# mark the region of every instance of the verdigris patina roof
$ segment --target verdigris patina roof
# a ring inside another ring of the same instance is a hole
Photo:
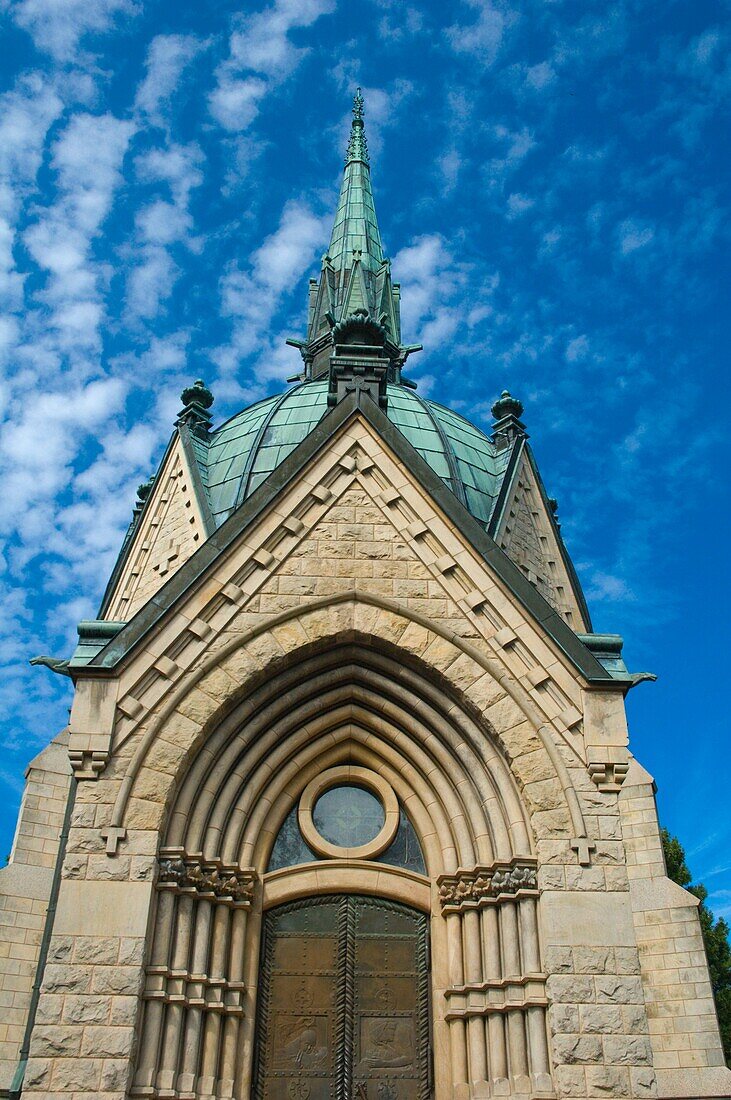
[[[328,381],[323,379],[298,384],[279,396],[268,398],[240,412],[211,434],[208,446],[199,440],[194,451],[217,527],[269,476],[313,429],[327,412]],[[388,385],[387,416],[479,523],[487,526],[491,518],[511,453],[510,447],[499,450],[485,434],[454,411],[422,398],[402,385]]]

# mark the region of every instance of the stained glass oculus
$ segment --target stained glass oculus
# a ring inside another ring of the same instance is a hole
[[[294,805],[282,825],[272,850],[267,870],[269,872],[322,859],[306,843],[299,829],[297,811],[297,805]],[[392,845],[376,859],[376,862],[403,868],[426,876],[426,868],[420,845],[413,827],[402,807],[400,807],[400,819],[398,831]]]
[[[316,801],[312,815],[313,822],[319,834],[328,842],[344,848],[354,848],[368,843],[376,837],[385,824],[384,808],[379,799],[370,791],[356,785],[342,784],[326,790]]]

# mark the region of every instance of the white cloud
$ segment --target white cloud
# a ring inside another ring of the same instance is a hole
[[[136,109],[146,115],[158,125],[162,125],[174,94],[177,90],[185,68],[206,45],[204,41],[192,35],[169,34],[156,36],[149,46],[146,63],[146,74],[137,91],[135,102]]]
[[[454,190],[457,183],[460,171],[463,165],[463,160],[458,151],[453,148],[444,153],[438,160],[438,167],[443,183],[443,194],[447,194]]]
[[[94,255],[94,244],[111,210],[122,181],[121,166],[134,126],[113,116],[74,113],[50,147],[48,159],[54,198],[47,206],[32,206],[31,221],[21,237],[31,259],[35,286],[17,320],[9,321],[13,369],[4,386],[6,404],[0,440],[0,476],[3,482],[3,507],[10,536],[8,555],[13,582],[23,589],[31,583],[26,571],[33,560],[42,555],[47,562],[32,583],[45,592],[57,581],[71,594],[83,575],[92,575],[100,565],[93,546],[75,530],[62,560],[48,561],[60,537],[65,494],[81,463],[93,455],[95,437],[110,430],[123,412],[128,386],[123,379],[105,377],[100,354],[107,266]],[[58,102],[39,84],[14,118],[26,120],[27,125],[15,124],[14,160],[30,193],[49,122],[56,117]],[[103,493],[90,505],[101,523],[105,518]],[[27,692],[31,713],[44,689],[35,686]],[[119,526],[109,525],[108,538],[119,538]],[[25,683],[25,672],[20,672],[16,689]],[[60,625],[54,620],[50,633],[57,635]],[[43,110],[30,109],[42,100]],[[26,614],[18,604],[17,616]],[[102,578],[94,576],[94,588]],[[23,636],[31,638],[26,625]]]
[[[627,219],[618,227],[618,233],[620,249],[623,255],[628,255],[644,247],[652,241],[654,236],[654,231],[652,227],[645,225],[634,219]]]
[[[528,68],[526,72],[526,83],[533,89],[538,91],[542,90],[552,84],[556,79],[556,71],[549,62],[545,61]]]
[[[126,305],[131,316],[148,320],[157,317],[161,303],[169,297],[180,274],[180,269],[166,250],[160,247],[148,246],[141,251],[141,262],[128,271],[126,289]]]
[[[37,394],[34,400],[16,408],[12,419],[6,422],[0,443],[0,455],[3,461],[4,504],[15,517],[21,532],[26,531],[34,535],[36,517],[30,514],[29,505],[58,492],[68,483],[71,464],[78,452],[84,436],[96,429],[121,408],[127,389],[120,379],[101,379],[82,388]]]
[[[70,366],[87,374],[97,369],[96,357],[100,348],[99,324],[103,314],[100,294],[104,270],[91,255],[91,246],[110,211],[115,193],[122,184],[121,164],[134,129],[133,124],[108,114],[97,116],[83,113],[74,115],[53,146],[51,164],[57,179],[57,199],[50,207],[38,209],[36,219],[25,232],[24,241],[32,257],[48,277],[44,289],[38,292],[39,301],[52,308],[52,315],[45,331],[45,346],[35,348],[41,355],[55,352],[71,357]],[[28,317],[28,330],[42,318],[31,311]],[[34,350],[31,343],[24,352],[32,355]]]
[[[63,108],[62,100],[45,77],[36,72],[22,75],[15,88],[0,97],[0,214],[9,217],[16,213],[19,202],[34,182],[41,163],[44,143],[49,127],[60,114]]]
[[[507,199],[508,213],[508,217],[511,219],[517,218],[532,208],[535,204],[534,200],[524,194],[518,193],[511,193]]]
[[[248,77],[244,79],[239,79],[227,74],[219,74],[219,83],[209,97],[209,108],[211,113],[224,129],[231,131],[245,130],[257,116],[260,102],[268,90],[268,82],[256,77]]]
[[[302,201],[290,201],[283,208],[278,227],[252,256],[246,268],[233,267],[221,280],[222,311],[234,319],[234,331],[230,344],[217,350],[215,359],[224,370],[234,370],[242,358],[260,351],[254,370],[258,380],[286,376],[298,368],[298,363],[291,350],[284,347],[284,336],[269,336],[268,331],[272,320],[288,294],[298,286],[327,239],[330,218],[315,215],[311,207]]]
[[[278,0],[274,5],[244,19],[231,35],[229,43],[229,58],[218,67],[216,87],[209,96],[209,111],[223,128],[232,132],[239,132],[248,128],[257,116],[261,101],[270,90],[290,75],[308,50],[294,46],[288,35],[293,28],[308,27],[320,17],[333,11],[335,7],[335,0]]]
[[[631,602],[636,600],[636,596],[628,584],[625,578],[596,570],[590,575],[588,588],[585,593],[587,600],[599,602]]]
[[[187,145],[166,144],[163,148],[153,148],[135,159],[135,167],[138,180],[151,185],[164,184],[169,188],[172,202],[159,196],[138,209],[135,220],[135,242],[133,254],[140,259],[129,270],[126,287],[126,302],[130,318],[152,319],[157,316],[162,302],[170,297],[180,272],[171,252],[174,246],[181,245],[193,252],[199,252],[203,243],[194,233],[194,223],[188,207],[191,191],[202,184],[204,177],[202,169],[204,158],[198,144],[192,143]]]
[[[135,168],[138,179],[142,182],[151,184],[163,182],[168,184],[175,202],[182,205],[187,203],[191,190],[201,185],[204,179],[203,170],[204,156],[199,146],[193,142],[186,145],[171,143],[162,148],[152,148],[135,159]]]
[[[526,126],[517,131],[512,131],[501,125],[495,127],[494,131],[496,138],[507,143],[507,147],[503,159],[505,163],[511,167],[517,166],[536,145],[534,135]]]
[[[72,58],[80,41],[87,33],[108,31],[123,16],[133,17],[140,8],[131,0],[15,0],[9,8],[17,24],[30,33],[37,47],[48,52],[60,60],[68,60]]]
[[[491,314],[490,298],[497,284],[496,277],[489,275],[473,280],[470,267],[456,258],[444,237],[438,234],[427,234],[416,238],[393,257],[393,268],[405,289],[402,300],[402,329],[405,342],[416,339],[424,343],[424,351],[414,363],[413,372],[430,353],[438,353],[443,350],[445,343],[459,332],[471,331]]]
[[[492,128],[492,133],[497,142],[502,148],[502,155],[493,157],[486,162],[484,169],[485,181],[489,187],[501,193],[508,176],[515,172],[537,144],[532,131],[525,127],[514,131],[503,125],[497,125]]]
[[[581,335],[571,340],[567,345],[565,353],[565,359],[571,363],[581,361],[587,357],[589,350],[589,342],[586,335]]]
[[[483,64],[488,66],[493,64],[502,43],[504,33],[512,18],[512,13],[506,13],[488,0],[468,0],[470,7],[477,10],[477,18],[473,23],[451,25],[445,32],[452,49],[459,53],[471,53]]]
[[[231,61],[240,67],[278,79],[292,71],[306,51],[304,48],[296,48],[289,39],[289,33],[294,27],[308,27],[323,15],[332,12],[336,6],[334,0],[278,0],[273,6],[245,19],[241,29],[234,32],[230,39]]]
[[[407,37],[413,37],[422,33],[426,27],[426,21],[424,12],[414,7],[405,5],[402,0],[381,2],[377,1],[379,7],[384,7],[391,10],[393,14],[388,13],[380,19],[378,27],[381,40],[391,45]]]
[[[168,245],[174,242],[184,240],[192,227],[192,220],[189,213],[177,204],[158,199],[139,211],[136,218],[137,230],[142,239],[146,242],[157,245]]]
[[[22,310],[24,278],[16,268],[15,252],[18,217],[35,187],[37,174],[42,162],[44,144],[49,128],[61,113],[63,106],[61,99],[44,77],[36,72],[20,77],[14,89],[0,96],[0,308],[5,315],[3,336],[0,340],[0,348],[8,347],[19,330],[17,322],[11,320],[8,314]]]

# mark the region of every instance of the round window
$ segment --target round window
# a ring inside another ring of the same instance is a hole
[[[395,792],[383,778],[369,769],[354,765],[346,765],[325,770],[308,783],[301,796],[298,811],[298,822],[302,836],[311,850],[321,857],[335,858],[375,859],[393,842],[399,825],[400,813]]]
[[[359,786],[343,784],[329,788],[318,798],[312,812],[313,822],[319,834],[328,842],[343,848],[355,848],[369,843],[378,835],[385,823],[385,811],[380,801],[373,793]]]

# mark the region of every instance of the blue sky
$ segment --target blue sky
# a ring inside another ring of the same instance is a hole
[[[307,281],[327,243],[339,185],[353,89],[363,85],[379,225],[403,294],[404,340],[426,345],[408,364],[423,393],[452,405],[489,431],[491,402],[505,386],[522,398],[531,439],[591,605],[595,629],[623,633],[629,667],[658,673],[659,682],[637,688],[628,701],[633,750],[658,781],[661,818],[681,839],[718,912],[731,912],[728,725],[725,694],[728,599],[728,220],[729,2],[461,0],[412,4],[391,0],[276,0],[275,4],[188,0],[0,0],[4,60],[0,112],[0,297],[2,548],[0,851],[9,851],[25,764],[66,721],[68,683],[26,663],[36,653],[69,654],[78,618],[93,616],[131,514],[137,485],[152,473],[169,436],[183,385],[202,376],[214,390],[219,419],[280,387],[299,361],[283,340],[303,333]]]

